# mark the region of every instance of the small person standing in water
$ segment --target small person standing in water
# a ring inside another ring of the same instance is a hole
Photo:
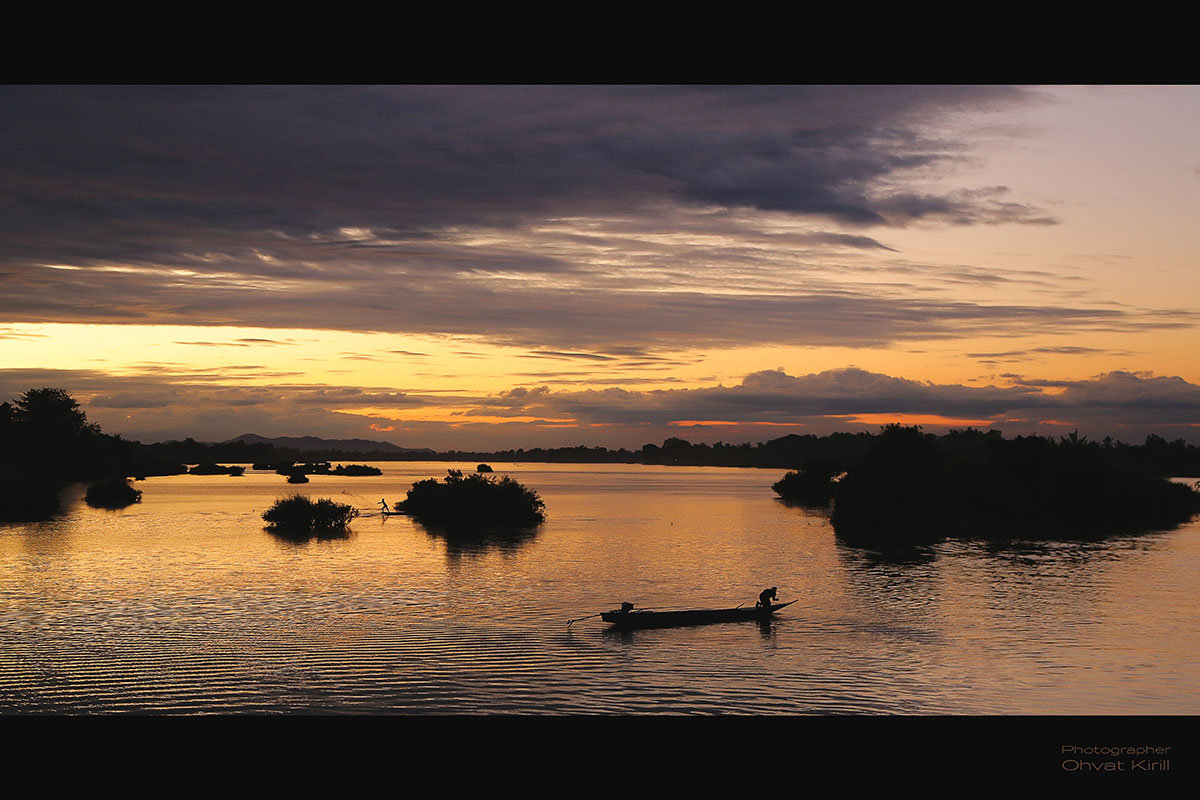
[[[758,602],[756,607],[762,608],[766,608],[771,605],[771,601],[777,599],[777,587],[772,587],[768,589],[765,589],[760,593]]]
[[[384,513],[389,513],[390,511],[385,499],[381,498],[380,502],[381,506],[381,511]]]

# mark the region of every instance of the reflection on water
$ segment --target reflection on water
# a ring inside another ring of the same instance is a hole
[[[1164,541],[1169,541],[1170,533],[1161,531],[1152,531],[1139,535],[1114,536],[1103,539],[1085,539],[1050,541],[1007,540],[982,542],[982,551],[993,557],[1007,561],[1031,564],[1040,563],[1084,563],[1124,558],[1129,551],[1147,551],[1163,546]]]
[[[353,534],[351,529],[342,530],[317,532],[313,531],[304,531],[278,527],[274,528],[263,528],[267,533],[281,541],[300,546],[313,542],[346,540],[351,538]]]
[[[417,522],[415,524],[427,533],[430,537],[443,543],[449,558],[476,555],[491,550],[512,554],[533,540],[537,535],[540,526],[520,528],[495,528],[480,530],[445,528]]]
[[[46,522],[0,526],[0,713],[400,712],[404,713],[1091,714],[1194,714],[1200,710],[1199,522],[1168,532],[1093,542],[955,541],[889,552],[846,546],[831,533],[827,511],[787,507],[774,498],[775,471],[614,465],[492,465],[536,489],[547,502],[549,518],[538,528],[469,538],[426,529],[404,516],[379,517],[378,497],[402,495],[411,482],[444,472],[421,463],[381,463],[383,477],[313,476],[304,493],[354,503],[362,512],[345,538],[295,541],[264,532],[259,514],[291,489],[278,476],[247,471],[246,476],[173,476],[142,481],[143,503],[115,512],[88,508],[78,491],[62,516]],[[778,586],[781,600],[799,599],[770,621],[613,632],[597,619],[565,625],[628,600],[640,607],[707,608],[751,604],[765,586]]]
[[[928,545],[902,544],[892,547],[848,545],[837,539],[836,546],[839,558],[850,568],[873,569],[879,567],[929,564],[936,560],[937,554],[935,547]]]

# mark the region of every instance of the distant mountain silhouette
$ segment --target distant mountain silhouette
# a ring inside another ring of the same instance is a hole
[[[312,436],[292,437],[265,437],[255,434],[245,434],[220,444],[229,444],[239,442],[247,444],[264,444],[304,452],[329,451],[362,452],[423,453],[434,452],[428,448],[405,448],[386,442],[361,439],[324,439]]]

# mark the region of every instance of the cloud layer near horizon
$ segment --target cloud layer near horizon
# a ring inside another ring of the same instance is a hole
[[[889,416],[906,423],[925,416],[944,420],[923,423],[929,431],[955,427],[995,427],[1012,435],[1077,428],[1086,435],[1138,441],[1150,432],[1182,436],[1194,433],[1200,414],[1200,387],[1177,377],[1154,377],[1118,371],[1079,381],[1020,380],[1010,387],[939,385],[849,368],[794,377],[776,369],[752,373],[736,385],[643,391],[615,388],[555,391],[545,386],[521,387],[490,395],[427,394],[366,387],[337,387],[289,383],[274,386],[226,385],[211,375],[152,373],[119,376],[93,370],[0,370],[0,393],[9,398],[38,385],[63,386],[82,399],[89,416],[109,431],[148,441],[195,436],[198,430],[211,430],[218,441],[251,432],[274,436],[308,434],[336,438],[370,438],[415,447],[475,449],[574,445],[634,446],[676,435],[700,440],[761,441],[791,432],[828,433],[837,430],[875,430]]]

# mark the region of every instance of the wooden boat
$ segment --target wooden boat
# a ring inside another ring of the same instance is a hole
[[[793,600],[785,603],[778,603],[763,607],[758,606],[723,609],[705,609],[672,611],[636,610],[624,611],[619,609],[600,614],[602,620],[619,628],[638,628],[665,627],[754,620],[761,621],[769,620],[774,613],[797,601]]]

